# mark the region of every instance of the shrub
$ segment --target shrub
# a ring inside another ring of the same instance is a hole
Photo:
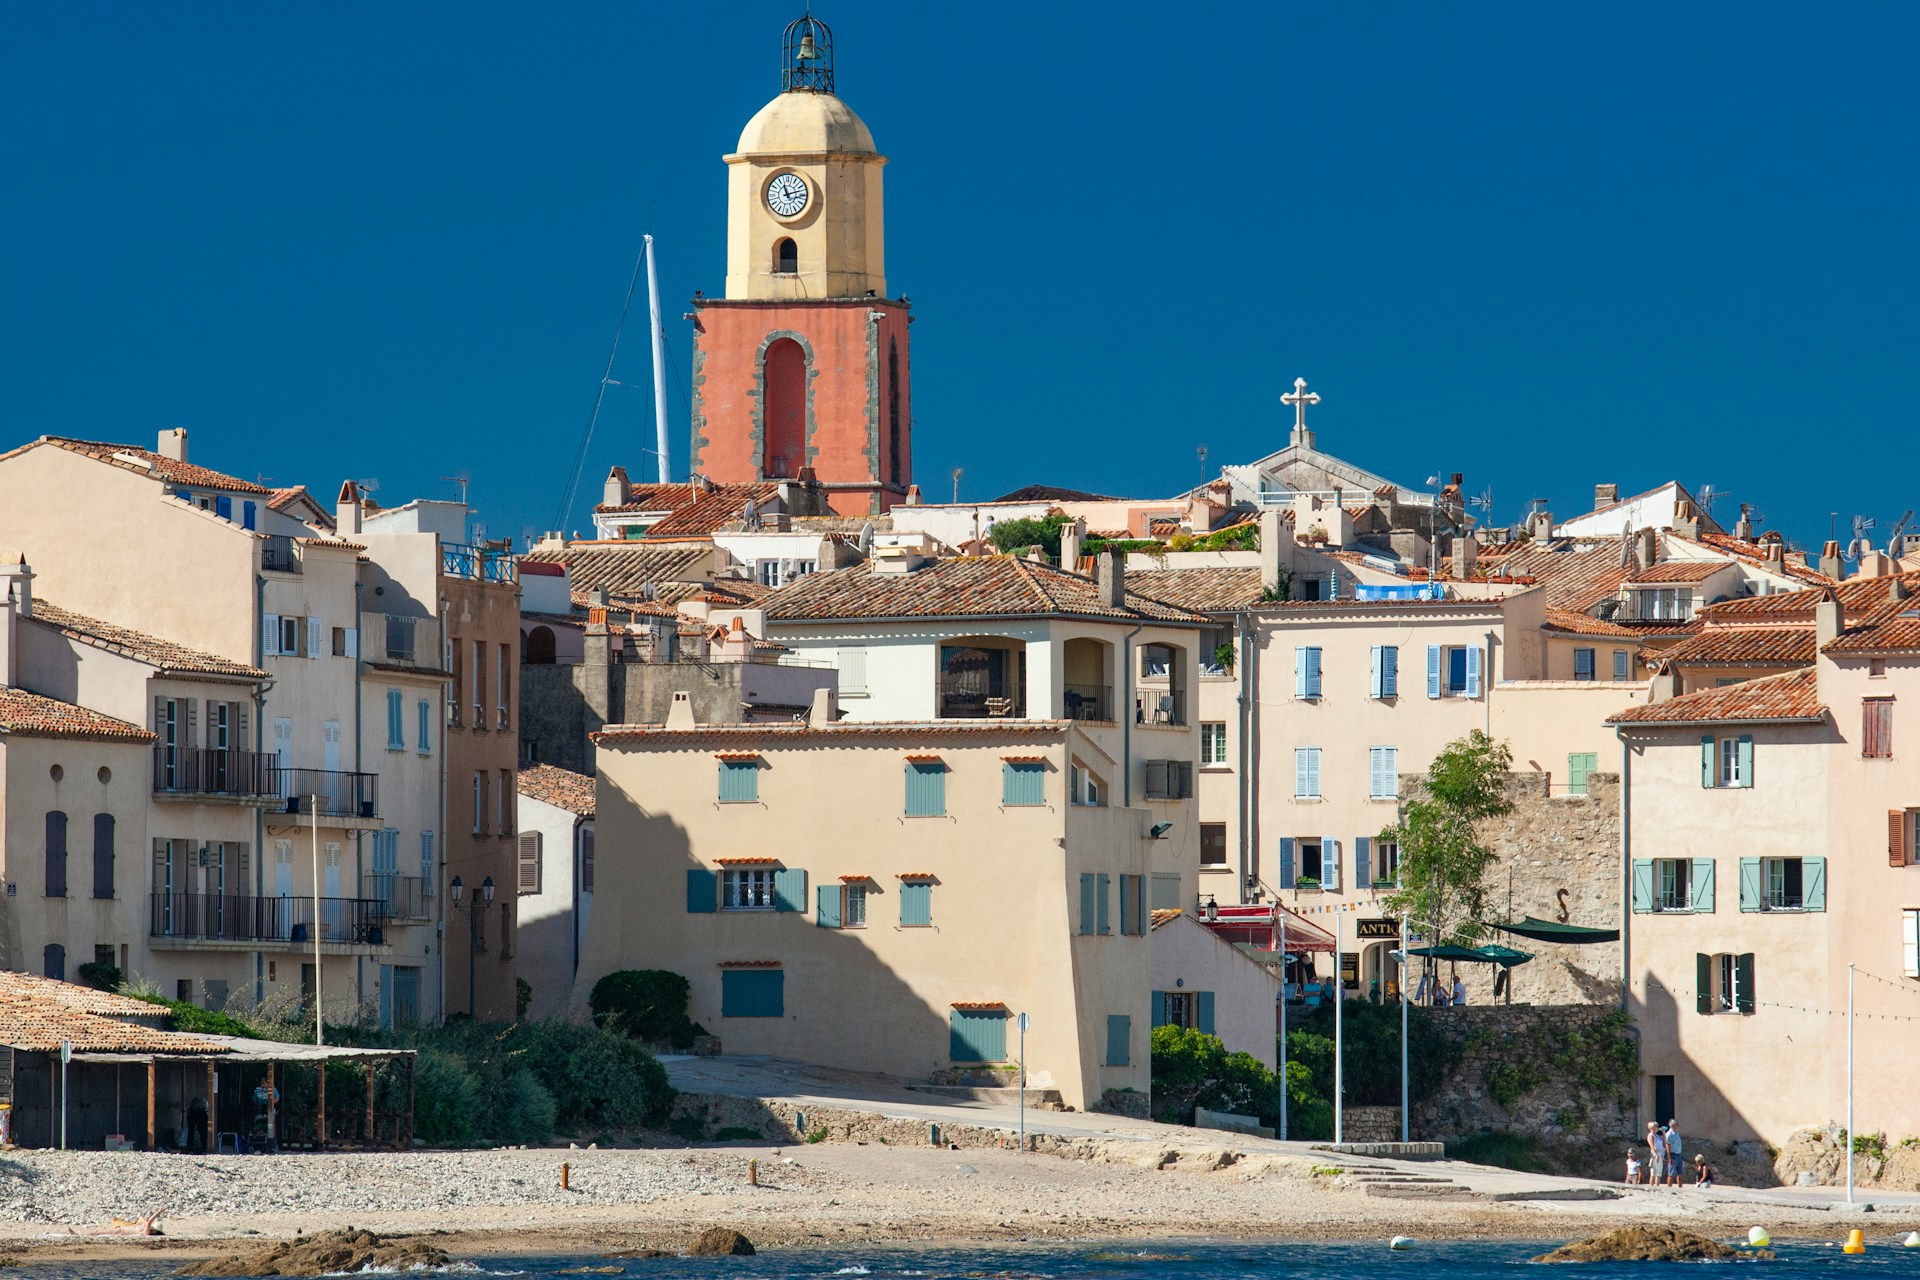
[[[594,985],[589,1001],[596,1023],[641,1040],[672,1045],[676,1050],[690,1047],[696,1031],[687,1014],[690,985],[685,977],[666,970],[622,970],[607,974]]]
[[[1539,1137],[1503,1131],[1485,1131],[1445,1143],[1448,1158],[1474,1163],[1536,1173],[1553,1172],[1551,1163],[1541,1151]]]
[[[1343,1007],[1344,1081],[1347,1106],[1397,1106],[1400,1101],[1400,1006],[1396,1003],[1373,1004],[1369,1001],[1348,1000]],[[1456,1042],[1442,1031],[1429,1011],[1416,1006],[1407,1009],[1409,1089],[1415,1103],[1432,1097],[1459,1062],[1461,1052]],[[1332,1103],[1333,1009],[1325,1004],[1290,1025],[1288,1061],[1303,1060],[1313,1067],[1315,1092]]]
[[[478,1082],[460,1059],[441,1050],[429,1049],[418,1054],[414,1068],[414,1127],[416,1135],[429,1144],[463,1144],[473,1139],[473,1120],[480,1107]]]
[[[1256,1058],[1243,1052],[1229,1053],[1217,1036],[1166,1024],[1153,1030],[1151,1061],[1152,1096],[1160,1105],[1158,1118],[1175,1123],[1190,1123],[1194,1107],[1259,1117],[1265,1123],[1277,1119],[1280,1108],[1279,1078]]]
[[[108,962],[94,961],[82,964],[78,968],[77,973],[81,980],[89,986],[105,992],[115,992],[123,985],[124,976],[118,966]]]
[[[996,521],[987,533],[987,541],[997,550],[1003,553],[1016,553],[1026,548],[1037,545],[1049,556],[1057,561],[1061,553],[1061,531],[1069,520],[1063,514],[1041,517],[1028,517]]]

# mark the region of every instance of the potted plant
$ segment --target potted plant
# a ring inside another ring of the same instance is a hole
[[[1317,546],[1325,545],[1329,538],[1328,529],[1323,524],[1315,524],[1307,530],[1307,541],[1311,544]]]
[[[1317,890],[1322,887],[1318,878],[1307,876],[1303,876],[1296,879],[1295,888],[1304,890],[1308,889]]]
[[[1234,645],[1230,642],[1223,642],[1216,647],[1213,656],[1213,662],[1219,668],[1229,674],[1233,672],[1235,661],[1235,652]]]

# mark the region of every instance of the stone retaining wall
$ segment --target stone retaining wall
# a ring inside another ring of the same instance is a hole
[[[1551,1061],[1556,1052],[1564,1052],[1574,1036],[1591,1037],[1616,1010],[1589,1006],[1468,1006],[1432,1010],[1436,1025],[1462,1049],[1460,1064],[1432,1098],[1415,1106],[1412,1128],[1413,1137],[1444,1141],[1487,1130],[1515,1131],[1550,1139],[1567,1138],[1623,1145],[1637,1136],[1634,1088],[1638,1073],[1607,1077],[1598,1088],[1582,1083],[1577,1073]],[[1496,1077],[1504,1074],[1508,1086],[1525,1084],[1505,1105],[1495,1097]]]
[[[1397,1143],[1401,1136],[1400,1109],[1396,1107],[1346,1107],[1342,1119],[1342,1136],[1345,1143]]]

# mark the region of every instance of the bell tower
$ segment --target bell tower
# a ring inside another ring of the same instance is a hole
[[[726,288],[722,299],[695,298],[693,470],[723,484],[795,477],[809,468],[842,514],[879,513],[904,497],[911,480],[911,429],[908,360],[909,304],[886,296],[881,157],[864,122],[835,94],[833,35],[826,24],[808,14],[788,25],[783,36],[781,92],[749,120],[733,153],[723,157],[728,169]]]

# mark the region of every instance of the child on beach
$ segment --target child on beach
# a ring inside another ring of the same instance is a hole
[[[1695,1187],[1708,1188],[1713,1186],[1715,1182],[1714,1170],[1704,1160],[1704,1155],[1696,1153],[1694,1157],[1694,1167],[1696,1175]]]
[[[1630,1185],[1637,1185],[1640,1180],[1641,1167],[1637,1150],[1629,1147],[1626,1152],[1626,1163],[1625,1184]]]

